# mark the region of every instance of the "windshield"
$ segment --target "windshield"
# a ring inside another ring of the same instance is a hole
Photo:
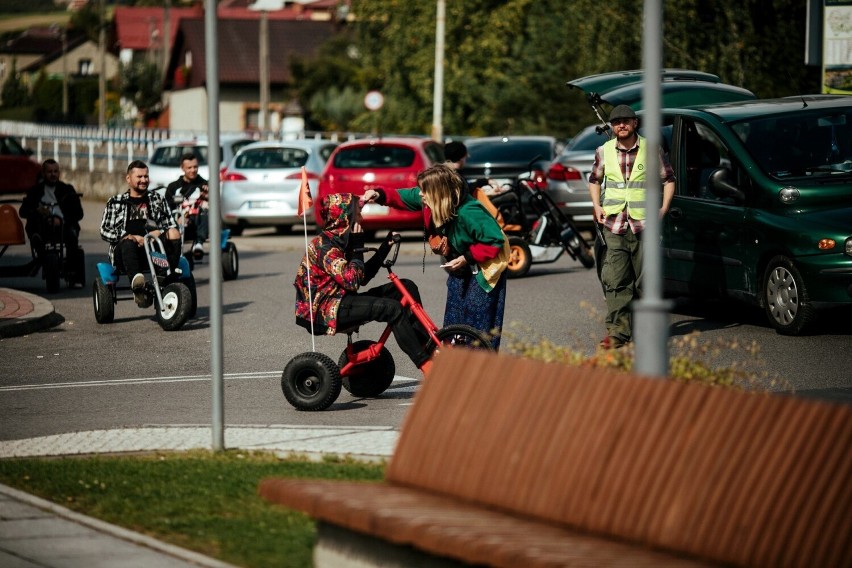
[[[404,147],[381,145],[358,146],[340,150],[334,159],[334,167],[343,169],[378,168],[403,168],[411,166],[416,158],[414,150]]]
[[[552,145],[547,141],[515,141],[509,140],[507,141],[476,144],[472,142],[468,144],[468,151],[469,155],[467,163],[527,163],[538,155],[541,159],[550,160],[553,154]]]
[[[573,138],[565,148],[563,153],[584,151],[589,152],[594,152],[597,148],[605,143],[610,138],[606,132],[597,133],[596,127],[591,127],[584,130],[579,134]]]
[[[208,161],[208,149],[206,145],[202,146],[179,145],[175,146],[162,146],[156,149],[150,161],[151,165],[167,167],[180,167],[181,157],[185,154],[189,153],[193,154],[198,160],[199,165],[207,165]]]
[[[308,154],[305,150],[294,148],[260,148],[245,151],[237,156],[234,165],[234,169],[294,169],[299,168],[307,162]]]
[[[782,179],[801,177],[843,175],[852,173],[852,109],[834,109],[807,111],[790,115],[757,118],[732,125],[734,131],[747,147],[749,152],[763,170],[771,176]]]

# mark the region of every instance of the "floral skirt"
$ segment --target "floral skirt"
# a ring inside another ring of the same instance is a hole
[[[447,282],[447,298],[443,326],[458,324],[468,325],[482,331],[494,335],[492,343],[495,350],[499,348],[500,342],[500,332],[502,328],[505,304],[505,298],[507,274],[505,270],[494,289],[489,292],[483,290],[473,275],[468,275],[464,277],[449,275]]]

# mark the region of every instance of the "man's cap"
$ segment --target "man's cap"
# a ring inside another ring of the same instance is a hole
[[[621,105],[614,107],[610,114],[609,119],[610,122],[616,119],[633,119],[637,118],[637,116],[633,109],[627,105]]]
[[[461,142],[456,141],[447,143],[444,147],[444,154],[446,159],[452,162],[457,162],[465,158],[468,154],[466,146]]]

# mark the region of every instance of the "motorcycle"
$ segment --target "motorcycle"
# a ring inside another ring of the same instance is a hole
[[[528,273],[532,264],[555,262],[565,253],[588,269],[596,265],[590,246],[578,230],[571,217],[562,212],[550,196],[534,187],[530,177],[519,177],[510,184],[504,185],[505,192],[490,200],[499,214],[498,219],[504,232],[508,237],[511,254],[508,269],[508,278],[520,278]]]

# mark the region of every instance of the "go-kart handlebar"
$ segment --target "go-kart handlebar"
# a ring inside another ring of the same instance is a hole
[[[389,269],[395,264],[401,243],[401,237],[399,234],[391,232],[389,235],[389,239],[393,248],[392,254],[390,254],[382,262],[382,266]],[[371,252],[377,253],[380,249],[377,247],[361,247],[353,250],[356,252],[362,253]]]

